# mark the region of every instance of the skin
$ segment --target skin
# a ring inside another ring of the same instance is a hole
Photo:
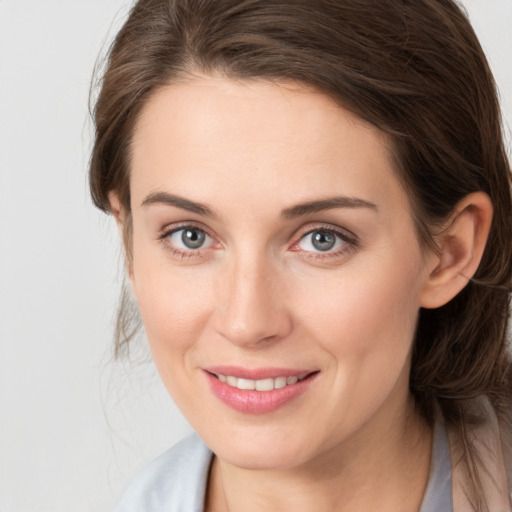
[[[484,242],[493,209],[481,194],[462,203],[450,225],[467,234],[466,238],[447,237],[439,255],[425,254],[418,243],[408,197],[394,171],[387,137],[323,96],[297,85],[199,76],[162,88],[149,99],[138,120],[132,142],[131,195],[133,246],[128,248],[128,270],[156,365],[169,392],[195,430],[217,455],[211,468],[206,510],[283,511],[410,511],[419,509],[428,479],[432,434],[415,411],[408,388],[411,350],[420,306],[438,307],[466,284],[460,271],[471,272],[482,251],[468,249]],[[214,365],[233,365],[248,368],[275,367],[319,370],[317,377],[305,393],[274,412],[258,415],[233,411],[210,392],[203,368]],[[301,203],[323,200],[334,196],[360,200],[364,203],[287,216],[282,213]],[[338,232],[334,249],[322,252],[314,247],[310,233],[316,229]],[[188,249],[181,241],[183,224],[208,234],[201,249]],[[160,193],[170,194],[207,206],[212,215],[170,204]],[[112,193],[111,205],[121,227],[125,214]]]

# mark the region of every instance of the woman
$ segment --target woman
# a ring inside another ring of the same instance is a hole
[[[472,29],[458,6],[450,0],[387,1],[321,0],[139,0],[112,46],[95,108],[96,138],[91,161],[90,187],[95,205],[115,216],[125,244],[127,272],[157,368],[169,392],[198,434],[170,450],[137,476],[117,511],[387,511],[509,510],[510,359],[506,338],[511,275],[512,213],[510,175],[502,139],[498,104],[490,70]],[[127,313],[125,296],[118,323],[118,350],[127,347],[137,321]]]

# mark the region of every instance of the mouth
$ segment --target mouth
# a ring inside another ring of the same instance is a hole
[[[219,373],[210,373],[221,382],[240,390],[253,390],[262,392],[285,388],[287,386],[293,385],[310,377],[317,372],[312,372],[302,376],[291,375],[289,376],[281,376],[274,378],[266,378],[255,380],[254,379],[242,378],[231,375],[227,375]]]
[[[249,370],[236,367],[216,367],[204,369],[211,391],[220,401],[236,411],[249,414],[261,414],[273,412],[296,399],[308,390],[316,380],[320,370],[304,371],[272,368],[268,369]]]

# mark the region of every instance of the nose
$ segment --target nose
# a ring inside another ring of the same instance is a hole
[[[214,323],[217,332],[234,344],[245,347],[259,347],[264,343],[274,342],[287,336],[292,329],[292,321],[291,316],[285,305],[283,283],[278,271],[264,258],[249,257],[244,259],[240,259],[227,267],[220,277],[218,299]]]

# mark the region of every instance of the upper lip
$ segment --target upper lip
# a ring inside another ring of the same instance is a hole
[[[277,367],[255,368],[247,368],[236,366],[211,366],[203,369],[211,374],[229,376],[233,376],[238,378],[254,380],[259,380],[272,378],[296,376],[300,379],[305,377],[310,374],[319,371],[314,369],[308,370]]]

